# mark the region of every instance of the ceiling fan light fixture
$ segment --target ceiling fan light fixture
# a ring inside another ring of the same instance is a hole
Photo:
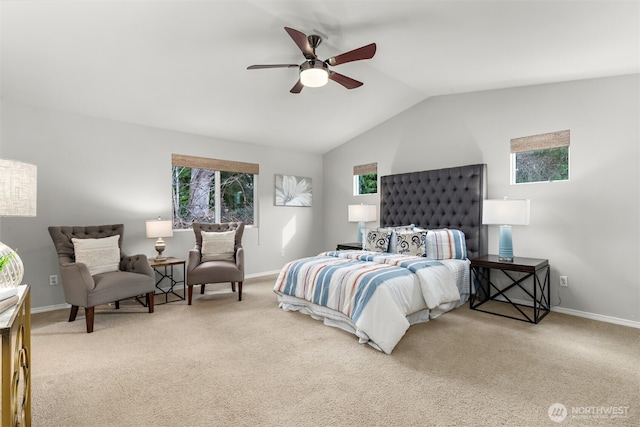
[[[329,77],[328,65],[323,62],[310,60],[304,63],[300,67],[300,82],[306,87],[321,87],[327,84]]]

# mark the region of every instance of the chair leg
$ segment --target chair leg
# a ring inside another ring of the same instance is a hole
[[[236,292],[236,289],[235,282],[231,282],[231,286],[232,292]]]
[[[93,331],[95,312],[95,307],[85,307],[86,326],[87,332],[88,333],[92,333]]]
[[[149,308],[149,313],[153,313],[154,312],[154,308],[155,296],[154,298],[155,292],[153,291],[151,292],[150,292],[146,295],[148,310]]]
[[[188,305],[192,305],[193,287],[193,285],[188,285],[188,292],[187,290],[188,298]]]
[[[242,288],[243,282],[238,282],[238,301],[241,301],[242,299]]]
[[[205,292],[205,286],[206,286],[205,284],[201,284],[200,287],[200,294],[204,294]]]
[[[68,321],[71,322],[75,321],[78,311],[79,307],[74,305],[72,305],[71,308],[69,319]]]

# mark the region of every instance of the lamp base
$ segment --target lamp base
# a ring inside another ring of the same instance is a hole
[[[358,243],[363,243],[364,224],[364,222],[360,221],[358,224]]]
[[[500,225],[499,248],[499,261],[506,262],[513,262],[514,258],[513,252],[512,237],[512,229],[510,225]]]
[[[166,249],[166,245],[162,238],[158,238],[157,242],[156,243],[155,248],[158,253],[158,254],[154,259],[157,261],[162,261],[166,260],[166,257],[162,256],[162,252]]]

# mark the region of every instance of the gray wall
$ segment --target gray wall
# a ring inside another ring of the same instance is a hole
[[[430,98],[364,134],[326,154],[324,158],[324,183],[327,193],[324,209],[325,225],[325,246],[355,239],[357,224],[347,223],[347,205],[353,203],[380,203],[377,196],[353,196],[351,185],[352,167],[357,164],[377,162],[379,176],[390,174],[478,163],[488,164],[488,198],[531,198],[531,221],[529,226],[513,227],[515,255],[550,259],[553,303],[559,311],[637,324],[640,317],[640,279],[639,146],[640,88],[638,75],[626,76],[436,97]],[[570,178],[568,182],[510,185],[509,139],[566,129],[571,131]],[[489,251],[497,254],[498,226],[490,226]],[[569,288],[558,288],[560,274],[568,276]]]
[[[0,223],[0,241],[17,249],[25,267],[24,282],[32,285],[32,307],[39,308],[64,304],[62,286],[49,286],[49,275],[58,273],[57,258],[47,230],[48,225],[88,225],[125,223],[124,248],[127,254],[141,253],[154,256],[154,240],[145,238],[145,220],[158,217],[171,218],[171,154],[175,153],[257,163],[261,166],[258,180],[259,202],[259,227],[246,229],[243,240],[246,256],[246,272],[249,276],[279,270],[286,261],[321,252],[323,187],[322,176],[322,156],[286,151],[255,145],[209,138],[129,124],[21,106],[2,99],[0,157],[32,163],[38,166],[38,210],[36,218],[1,218]],[[311,208],[274,206],[274,177],[276,173],[311,177],[313,185],[313,204]],[[168,247],[164,254],[186,259],[187,251],[194,246],[193,230],[184,230],[165,240]]]

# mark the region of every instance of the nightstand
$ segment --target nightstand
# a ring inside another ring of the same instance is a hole
[[[155,285],[156,289],[155,295],[165,295],[165,301],[155,304],[160,304],[177,301],[185,299],[185,281],[186,277],[185,264],[185,260],[172,257],[168,257],[163,260],[157,260],[153,258],[148,259],[150,265],[156,273],[157,280]],[[174,266],[182,266],[183,271],[182,280],[176,280],[174,276]],[[176,293],[174,287],[182,283],[183,291],[182,295]],[[168,281],[169,287],[168,289],[164,289],[160,286],[165,279]],[[169,301],[169,293],[175,297],[173,301]]]
[[[550,267],[547,259],[515,257],[513,262],[500,261],[498,255],[486,255],[471,260],[472,280],[472,293],[470,299],[470,308],[475,310],[536,324],[550,312]],[[497,277],[491,275],[492,271],[500,272]]]
[[[363,245],[361,244],[363,243],[354,242],[350,242],[352,243],[341,243],[337,244],[337,246],[336,250],[362,250]]]

